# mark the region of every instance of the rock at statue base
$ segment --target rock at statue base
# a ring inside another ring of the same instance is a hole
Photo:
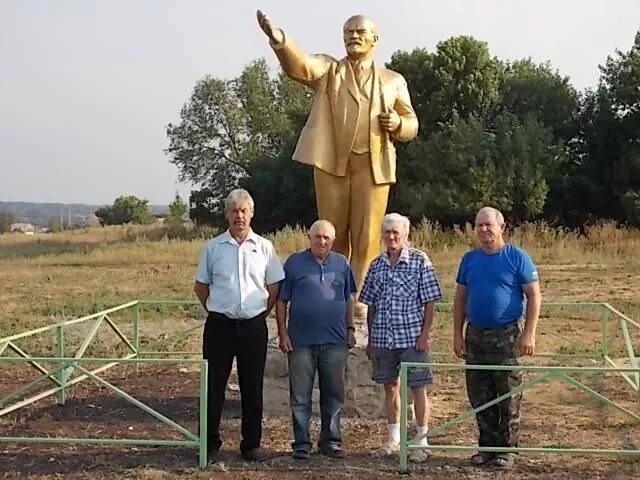
[[[354,306],[354,317],[360,320],[362,320],[366,319],[368,307],[364,303],[358,302],[356,302]]]

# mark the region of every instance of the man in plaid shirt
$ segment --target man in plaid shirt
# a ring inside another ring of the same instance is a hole
[[[372,361],[373,371],[372,379],[377,383],[384,385],[386,411],[388,423],[388,437],[385,443],[376,453],[380,455],[390,455],[398,451],[400,438],[400,401],[398,376],[401,362],[429,362],[429,333],[434,313],[434,302],[443,296],[433,266],[424,252],[408,247],[409,219],[394,212],[384,216],[382,227],[382,235],[386,250],[373,260],[366,275],[359,300],[368,306],[367,320],[369,337],[366,353]],[[415,462],[425,461],[428,457],[426,436],[428,428],[429,405],[425,386],[433,383],[433,372],[429,367],[408,370],[408,383],[414,396],[417,431],[416,443],[426,448],[413,450],[409,459]]]

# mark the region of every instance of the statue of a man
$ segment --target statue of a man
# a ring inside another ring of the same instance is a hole
[[[373,60],[374,48],[379,38],[377,26],[367,17],[360,15],[349,18],[343,26],[343,38],[347,56],[340,60],[328,55],[307,55],[300,50],[291,38],[273,24],[266,15],[257,11],[258,23],[266,35],[283,69],[289,77],[312,88],[315,93],[311,112],[297,144],[293,159],[313,166],[318,217],[330,221],[336,228],[334,250],[345,255],[350,260],[359,290],[362,285],[369,263],[380,251],[381,223],[386,210],[390,186],[396,181],[396,156],[393,141],[410,141],[416,136],[418,128],[417,118],[411,104],[406,82],[400,74],[375,64]]]

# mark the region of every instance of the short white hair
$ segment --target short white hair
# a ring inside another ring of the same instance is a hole
[[[481,215],[488,214],[492,215],[495,220],[498,224],[498,225],[503,226],[505,223],[503,214],[500,211],[493,207],[485,206],[478,211],[475,218],[475,222],[477,223],[477,220]]]
[[[332,239],[335,239],[336,234],[335,227],[332,223],[327,220],[323,219],[319,219],[314,222],[309,229],[309,235],[312,235],[315,230],[321,227],[326,227],[330,230]]]
[[[249,205],[252,214],[254,211],[254,203],[253,199],[247,190],[240,188],[231,191],[226,198],[224,203],[226,211],[231,205],[238,203],[242,201],[246,201]]]
[[[398,213],[389,213],[384,216],[381,228],[382,234],[391,225],[400,225],[404,228],[404,233],[408,236],[410,228],[410,222],[409,218]]]

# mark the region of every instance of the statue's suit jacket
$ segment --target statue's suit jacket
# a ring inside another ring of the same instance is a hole
[[[300,51],[293,41],[285,36],[283,31],[283,41],[279,44],[270,43],[287,76],[308,86],[316,92],[309,117],[298,141],[293,159],[313,166],[335,176],[346,176],[348,160],[354,142],[356,127],[365,123],[359,120],[359,105],[360,97],[352,67],[347,58],[338,60],[328,55],[307,55]],[[405,80],[399,73],[374,65],[372,92],[369,116],[369,142],[374,182],[378,184],[390,184],[396,182],[396,152],[391,140],[409,141],[417,135],[418,121],[410,102],[410,98]],[[398,130],[390,135],[382,130],[377,115],[383,112],[383,101],[385,110],[393,109],[400,116],[401,124]]]

